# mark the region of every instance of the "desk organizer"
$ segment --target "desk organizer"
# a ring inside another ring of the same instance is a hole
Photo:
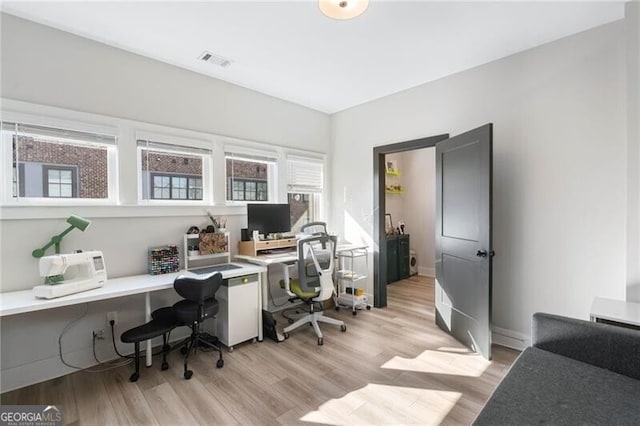
[[[224,253],[228,252],[228,237],[226,233],[199,233],[199,255],[206,255]]]
[[[175,272],[179,271],[179,257],[177,245],[168,245],[166,246],[148,248],[148,273],[151,275],[156,275]]]

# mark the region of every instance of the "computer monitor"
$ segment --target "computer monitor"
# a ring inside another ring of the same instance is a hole
[[[260,234],[266,235],[277,233],[289,233],[291,229],[290,204],[247,204],[248,228],[250,235],[254,230],[258,230]]]

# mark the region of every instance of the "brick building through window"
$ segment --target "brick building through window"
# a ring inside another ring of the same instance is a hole
[[[141,166],[143,182],[148,183],[143,188],[143,199],[172,200],[203,200],[203,161],[201,156],[178,153],[172,153],[143,149],[141,149]]]
[[[108,150],[106,146],[92,145],[85,145],[79,143],[49,140],[45,137],[14,135],[13,139],[14,197],[76,198],[93,199],[103,199],[108,198]]]
[[[265,162],[242,160],[234,158],[226,158],[227,200],[234,201],[269,201],[269,192],[268,169],[269,165]]]

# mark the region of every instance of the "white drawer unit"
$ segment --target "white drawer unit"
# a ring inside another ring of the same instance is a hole
[[[217,338],[232,351],[234,345],[248,340],[257,339],[259,334],[258,316],[261,311],[259,303],[260,290],[258,273],[224,280],[216,295],[219,304],[219,308],[216,318]]]

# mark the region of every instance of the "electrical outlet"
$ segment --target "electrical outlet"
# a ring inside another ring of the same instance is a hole
[[[100,340],[104,340],[104,330],[100,329],[96,330],[93,330],[92,333],[92,339]]]
[[[112,311],[107,313],[107,321],[109,325],[112,320],[114,321],[114,325],[117,325],[118,321],[118,316],[116,311]]]

